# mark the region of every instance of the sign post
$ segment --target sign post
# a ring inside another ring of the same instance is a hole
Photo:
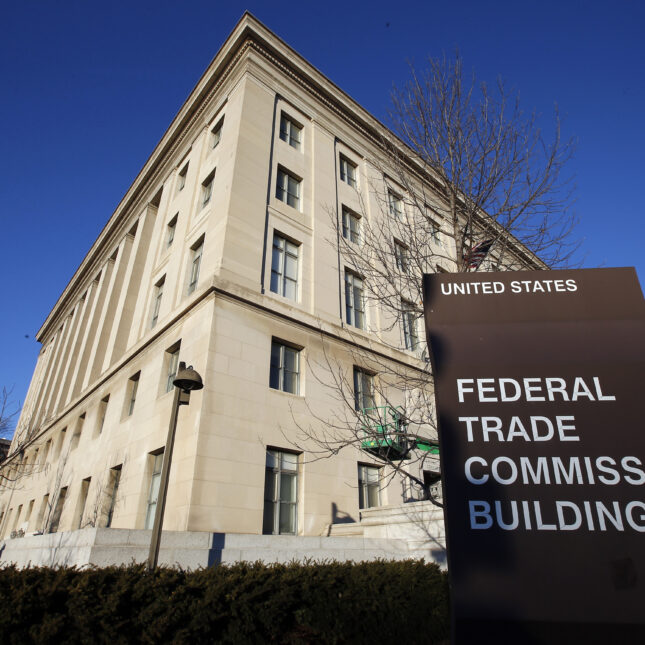
[[[426,331],[434,374],[442,463],[449,574],[451,579],[454,643],[645,643],[645,304],[634,269],[593,269],[589,270],[425,275],[424,300]]]

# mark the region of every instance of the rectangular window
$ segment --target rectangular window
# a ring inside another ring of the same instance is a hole
[[[389,214],[397,219],[402,219],[403,213],[403,202],[401,196],[389,190],[388,191],[388,200],[389,210]]]
[[[79,416],[71,439],[70,446],[70,450],[74,450],[78,445],[81,437],[86,416],[85,412]]]
[[[354,188],[357,188],[356,175],[357,166],[345,157],[340,155],[339,163],[340,169],[340,176],[341,180]]]
[[[345,293],[346,315],[347,323],[361,329],[365,329],[365,318],[363,288],[363,279],[349,270],[345,270]]]
[[[217,123],[211,130],[211,146],[213,149],[217,147],[221,141],[223,126],[224,118],[221,118]]]
[[[122,464],[110,469],[109,474],[108,491],[109,489],[109,503],[107,511],[106,523],[106,527],[111,528],[118,497],[118,492],[122,470]]]
[[[394,245],[395,260],[397,269],[407,274],[409,270],[409,252],[407,247],[401,243],[395,240]]]
[[[176,231],[176,227],[178,219],[178,214],[176,214],[170,221],[167,226],[166,235],[166,248],[170,248],[174,240]]]
[[[101,401],[99,405],[98,430],[98,434],[102,433],[104,427],[110,395],[106,395]]]
[[[145,525],[144,529],[152,529],[153,527],[159,492],[162,466],[164,453],[162,452],[151,456],[153,460],[150,486],[148,498]]]
[[[377,467],[358,464],[359,507],[361,509],[380,506],[380,501],[379,497],[380,491],[380,469]]]
[[[181,191],[185,187],[188,169],[189,164],[187,162],[184,167],[179,171],[178,176],[178,191]]]
[[[20,514],[21,516],[23,506],[24,505],[20,504],[17,509],[17,511],[16,515],[14,519],[13,531],[14,531],[18,530],[19,526]]]
[[[64,487],[60,489],[59,494],[55,508],[50,525],[49,533],[56,533],[58,530],[62,513],[64,506],[68,488]]]
[[[48,514],[49,506],[49,494],[44,494],[42,502],[38,514],[37,520],[35,528],[38,530],[44,530],[43,522],[45,521]]]
[[[126,415],[130,417],[133,413],[136,401],[140,376],[140,372],[138,372],[128,380],[127,398]]]
[[[342,233],[344,238],[354,243],[359,244],[360,242],[360,216],[343,206],[342,211]]]
[[[419,341],[417,329],[417,319],[418,317],[415,310],[414,304],[408,301],[402,300],[402,320],[404,335],[405,348],[413,351],[417,349],[419,344]]]
[[[288,534],[295,535],[297,531],[297,499],[298,477],[298,454],[269,449],[266,454],[263,530],[263,534]]]
[[[47,463],[47,459],[49,455],[51,448],[52,444],[52,440],[50,438],[46,443],[41,458],[43,466]]]
[[[280,123],[280,139],[284,141],[297,150],[299,150],[301,145],[301,139],[302,127],[296,123],[282,112]]]
[[[440,230],[441,232],[441,226],[439,222],[432,218],[428,218],[430,229],[430,233],[431,241],[436,244],[440,245],[442,244],[441,235]]]
[[[29,522],[33,509],[35,502],[33,498],[29,503],[27,511],[25,517],[25,522]]]
[[[297,300],[298,290],[298,264],[299,246],[283,237],[279,233],[274,233],[272,256],[271,283],[270,287],[271,291],[295,301]]]
[[[60,432],[59,438],[56,449],[56,453],[52,459],[56,459],[62,455],[63,446],[65,441],[67,428],[65,426]]]
[[[270,388],[294,394],[299,394],[299,362],[300,350],[280,342],[276,340],[272,340],[270,366]]]
[[[281,168],[278,167],[276,193],[276,198],[286,203],[290,206],[298,210],[300,209],[300,198],[301,180]]]
[[[166,392],[170,392],[174,387],[174,381],[177,372],[179,360],[179,346],[178,348],[169,350],[166,353],[167,369],[166,388]]]
[[[216,171],[212,171],[208,176],[202,183],[201,193],[202,201],[202,208],[206,206],[210,202],[212,195],[215,172]]]
[[[194,245],[191,249],[191,258],[188,285],[188,294],[192,293],[195,289],[198,282],[203,249],[203,238]]]
[[[155,284],[153,292],[152,310],[151,321],[151,328],[153,328],[157,323],[159,316],[163,294],[165,281],[165,275]]]
[[[374,386],[374,375],[356,366],[353,369],[353,381],[354,387],[355,409],[359,411],[375,407]]]
[[[82,480],[77,509],[77,512],[74,524],[74,528],[80,529],[83,528],[83,523],[85,508],[86,505],[91,478],[87,478]]]

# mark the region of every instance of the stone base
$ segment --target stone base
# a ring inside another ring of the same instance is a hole
[[[267,563],[311,560],[364,561],[379,559],[396,560],[420,557],[416,550],[411,551],[406,540],[376,537],[316,537],[282,536],[196,532],[163,532],[160,547],[159,564],[191,569],[241,561],[261,561]],[[75,531],[8,539],[0,555],[0,565],[14,564],[19,567],[38,566],[104,566],[142,563],[147,560],[152,531],[103,528],[86,528]]]

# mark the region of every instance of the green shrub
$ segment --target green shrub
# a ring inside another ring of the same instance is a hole
[[[241,563],[189,572],[164,567],[149,574],[143,565],[78,570],[73,568],[34,568],[21,570],[11,567],[0,570],[0,642],[5,643],[109,643],[115,645],[122,643],[387,643],[438,643],[448,638],[449,618],[447,577],[436,565],[418,561],[355,563],[340,562],[275,565]]]

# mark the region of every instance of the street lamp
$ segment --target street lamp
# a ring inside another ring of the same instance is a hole
[[[189,405],[190,392],[202,389],[203,385],[201,377],[190,365],[187,369],[185,362],[180,362],[177,373],[173,381],[175,388],[169,427],[160,476],[160,482],[154,519],[151,542],[148,560],[148,568],[151,572],[157,565],[168,483],[176,430],[179,405]]]

